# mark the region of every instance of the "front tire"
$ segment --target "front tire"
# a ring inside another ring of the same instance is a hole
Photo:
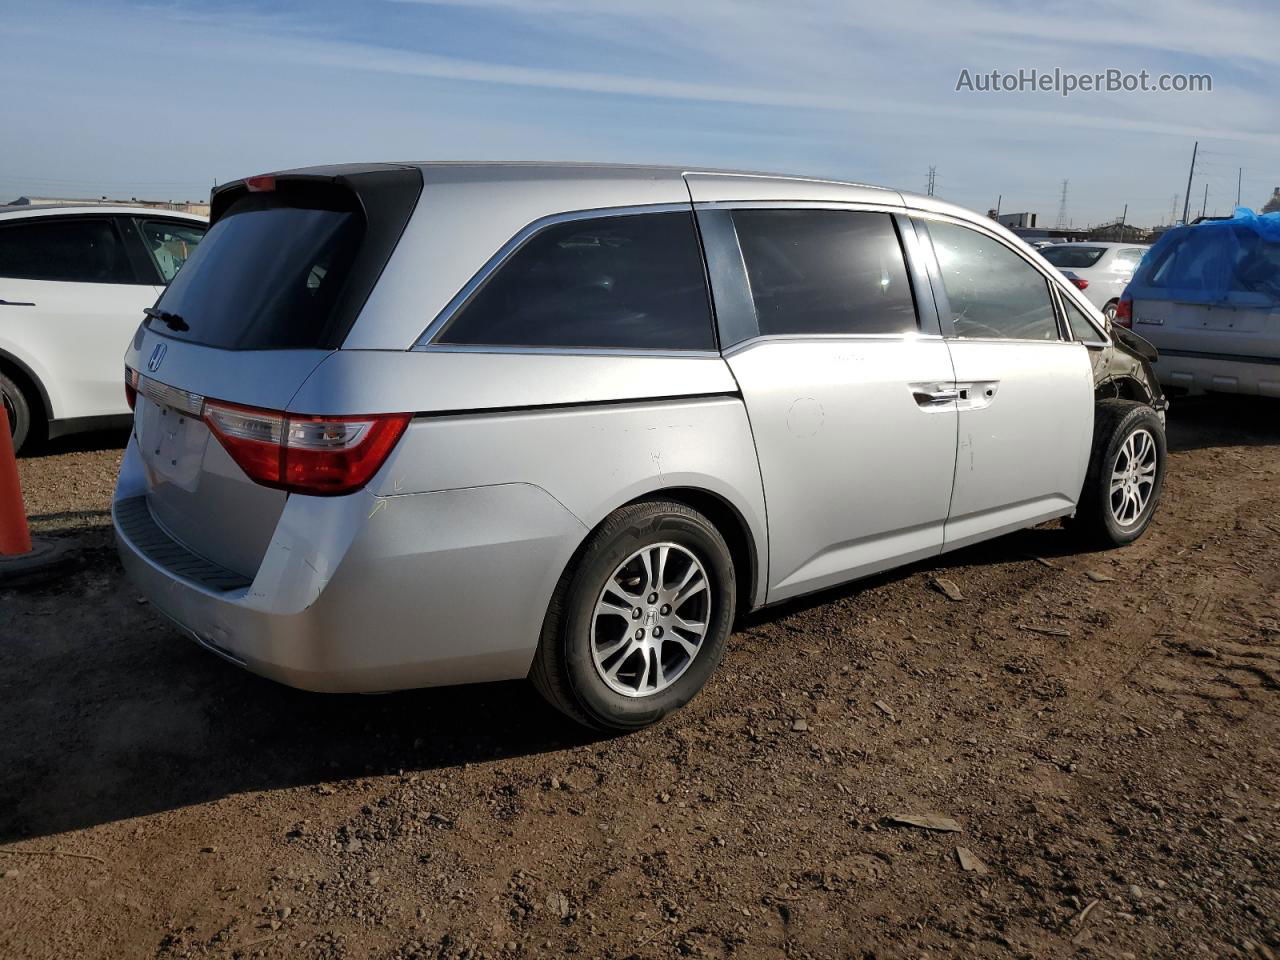
[[[529,678],[547,701],[579,723],[600,729],[626,731],[652,724],[691,700],[705,684],[723,656],[736,608],[736,579],[732,557],[723,536],[704,515],[677,501],[655,500],[633,503],[617,510],[593,532],[559,582],[548,611]]]
[[[1139,539],[1150,524],[1161,495],[1167,456],[1164,427],[1157,411],[1144,403],[1122,400],[1098,401],[1095,416],[1094,441],[1089,466],[1073,526],[1087,542],[1104,547],[1124,546]]]
[[[20,452],[29,439],[33,439],[33,424],[31,403],[22,389],[6,374],[0,372],[0,400],[7,418],[11,437],[15,453]]]

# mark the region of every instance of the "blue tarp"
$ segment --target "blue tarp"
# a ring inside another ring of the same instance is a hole
[[[1280,213],[1258,215],[1240,206],[1231,218],[1174,228],[1165,233],[1146,255],[1129,286],[1129,295],[1136,299],[1149,298],[1198,303],[1221,303],[1263,307],[1280,305]]]

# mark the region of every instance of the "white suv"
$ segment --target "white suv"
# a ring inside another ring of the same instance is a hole
[[[128,423],[131,415],[120,386],[121,357],[146,308],[150,307],[206,232],[206,219],[167,210],[105,206],[0,207],[0,396],[16,449],[37,439]]]

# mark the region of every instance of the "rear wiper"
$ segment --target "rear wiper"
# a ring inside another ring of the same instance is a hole
[[[146,307],[143,312],[149,318],[155,319],[164,323],[171,329],[179,332],[189,330],[189,326],[180,315],[154,307]]]

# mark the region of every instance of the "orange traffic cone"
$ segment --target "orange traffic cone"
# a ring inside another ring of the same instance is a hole
[[[6,412],[0,404],[0,584],[8,585],[20,581],[41,580],[72,557],[71,545],[67,540],[32,539],[27,522],[14,450]]]

